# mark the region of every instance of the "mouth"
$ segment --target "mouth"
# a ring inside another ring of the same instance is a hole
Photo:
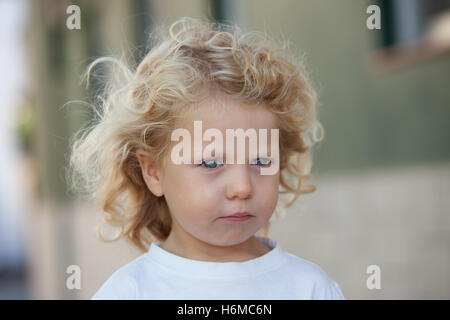
[[[228,221],[234,221],[238,222],[241,221],[245,221],[255,216],[247,212],[237,212],[232,215],[231,215],[220,217],[220,219]]]

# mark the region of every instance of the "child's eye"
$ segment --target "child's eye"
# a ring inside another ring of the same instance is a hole
[[[271,162],[271,159],[265,158],[257,158],[256,160],[256,165],[262,166],[263,167],[270,166]],[[251,164],[255,164],[255,163],[252,162]]]
[[[221,162],[215,159],[210,159],[212,160],[203,160],[201,164],[199,165],[205,167],[207,169],[214,169],[223,165]]]

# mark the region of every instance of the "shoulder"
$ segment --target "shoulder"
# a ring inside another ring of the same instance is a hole
[[[145,255],[142,255],[115,271],[103,284],[93,296],[91,300],[114,300],[118,299],[122,300],[133,299],[137,299],[139,278],[141,275],[140,271],[144,262]]]
[[[286,266],[289,270],[288,272],[292,275],[293,279],[292,280],[307,286],[311,289],[311,299],[322,299],[326,300],[331,299],[343,300],[345,298],[339,285],[332,279],[328,275],[320,266],[308,260],[299,257],[293,254],[286,252],[287,261]]]

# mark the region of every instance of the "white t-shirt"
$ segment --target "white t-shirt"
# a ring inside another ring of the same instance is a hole
[[[162,242],[153,242],[147,252],[114,272],[95,294],[91,299],[159,299],[176,300],[180,299],[205,300],[275,300],[284,299],[288,300],[307,299],[345,299],[339,285],[331,279],[318,265],[282,250],[279,244],[274,240],[264,237],[256,237],[272,250],[259,257],[246,261],[236,262],[213,262],[188,259],[169,252],[160,247]]]

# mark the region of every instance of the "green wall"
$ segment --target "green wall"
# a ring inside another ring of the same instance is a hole
[[[284,1],[252,0],[247,2],[251,29],[270,30],[274,34],[289,39],[298,50],[306,53],[306,62],[320,96],[319,116],[325,127],[325,138],[317,147],[314,154],[315,163],[312,172],[364,169],[372,167],[406,165],[449,161],[450,157],[450,66],[450,54],[421,63],[378,75],[371,72],[370,55],[378,46],[379,31],[367,30],[366,25],[366,7],[377,2],[348,0]],[[383,22],[383,11],[380,16]]]

